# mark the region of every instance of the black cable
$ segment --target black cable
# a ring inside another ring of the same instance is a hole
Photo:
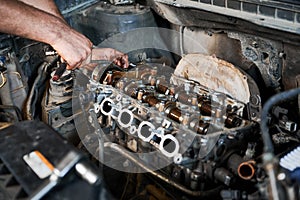
[[[268,114],[270,109],[276,104],[277,104],[282,101],[293,97],[300,93],[300,88],[296,88],[296,89],[289,90],[275,95],[270,98],[265,104],[262,110],[261,118],[261,122],[260,127],[261,127],[262,137],[264,144],[264,152],[267,153],[272,153],[274,152],[274,148],[272,142],[269,132],[268,121]]]
[[[49,69],[57,63],[58,57],[59,56],[54,56],[54,58],[49,61],[44,61],[38,68],[38,74],[35,79],[33,84],[28,95],[26,103],[24,107],[24,118],[27,120],[32,120],[36,118],[36,115],[38,115],[35,111],[36,106],[38,99],[40,99],[42,94],[44,94],[45,89],[44,89],[47,79],[49,75]]]

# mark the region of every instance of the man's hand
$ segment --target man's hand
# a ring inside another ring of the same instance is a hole
[[[125,54],[115,49],[111,48],[96,48],[92,49],[92,52],[88,58],[82,63],[82,67],[84,64],[87,68],[91,69],[96,66],[92,63],[90,63],[91,61],[104,60],[112,61],[115,64],[125,69],[129,67],[128,55]]]
[[[114,62],[117,65],[123,68],[128,68],[129,64],[127,55],[115,49],[111,48],[96,48],[92,50],[91,60],[106,60]]]
[[[91,53],[92,44],[90,40],[70,27],[59,13],[53,0],[34,1],[34,0],[13,1],[9,0],[0,0],[0,16],[1,20],[0,25],[0,32],[17,35],[23,37],[50,44],[68,64],[68,69],[72,69],[80,66],[81,64]]]
[[[128,55],[122,53],[118,51],[117,50],[113,60],[114,64],[115,64],[125,69],[127,69],[129,65],[128,59]]]
[[[127,55],[115,49],[111,48],[96,48],[92,49],[92,45],[91,41],[81,34],[70,28],[70,30],[66,31],[62,31],[59,38],[55,42],[52,46],[58,53],[62,58],[62,59],[68,63],[67,70],[78,68],[83,65],[90,63],[90,61],[95,60],[106,60],[111,61],[115,64],[123,68],[128,68],[129,64]]]
[[[85,61],[91,53],[92,48],[92,44],[90,40],[83,35],[68,27],[69,30],[62,30],[57,39],[52,45],[51,43],[52,46],[62,58],[62,59],[68,63],[67,69],[74,69],[82,65],[83,61]]]

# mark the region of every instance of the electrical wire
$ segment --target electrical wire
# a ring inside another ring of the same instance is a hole
[[[300,93],[300,88],[295,88],[297,89],[294,89],[277,94],[271,97],[265,104],[262,110],[261,118],[261,122],[260,127],[261,127],[262,137],[264,144],[264,152],[267,153],[272,153],[274,152],[274,148],[272,142],[269,132],[268,123],[268,118],[269,110],[276,104],[277,104],[282,101],[293,97]]]

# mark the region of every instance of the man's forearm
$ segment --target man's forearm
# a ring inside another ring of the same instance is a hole
[[[25,3],[29,5],[53,15],[62,19],[64,19],[57,7],[54,1],[52,0],[18,0]]]
[[[41,7],[37,6],[32,6],[17,0],[0,0],[0,32],[16,35],[23,37],[50,44],[68,64],[68,68],[74,68],[79,66],[87,57],[91,52],[92,44],[90,40],[70,27],[63,19],[47,12],[50,10],[43,11]]]
[[[51,44],[57,39],[56,36],[59,35],[59,30],[67,29],[68,27],[64,24],[63,20],[48,13],[38,9],[33,8],[33,7],[26,4],[18,1],[4,0],[0,0],[0,19],[1,17],[0,26],[0,32],[17,35],[46,43]]]
[[[68,69],[72,69],[80,66],[88,58],[91,53],[92,44],[90,40],[80,33],[70,27],[64,20],[60,14],[55,4],[52,0],[0,0],[0,32],[16,35],[49,44],[54,48],[57,52],[68,64]],[[128,66],[128,60],[127,56],[112,49],[104,49],[98,52],[101,59],[105,58],[115,61],[121,65]]]

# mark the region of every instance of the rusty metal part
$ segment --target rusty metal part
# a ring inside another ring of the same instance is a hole
[[[283,49],[282,43],[255,36],[245,34],[235,33],[230,32],[228,35],[231,38],[237,39],[241,42],[242,52],[243,56],[254,63],[258,68],[267,87],[275,89],[280,87],[280,82],[282,79],[282,73],[283,59],[280,58],[280,54]]]
[[[178,108],[174,102],[166,102],[163,108],[160,104],[161,100],[156,97],[152,94],[146,92],[139,88],[138,84],[134,82],[130,82],[125,89],[125,93],[133,98],[137,99],[149,104],[149,106],[153,107],[157,107],[160,111],[164,110],[168,117],[173,120],[179,123],[183,122],[182,110]],[[212,116],[213,112],[210,100],[206,99],[202,96],[198,96],[195,92],[190,94],[185,91],[181,91],[177,92],[175,96],[180,103],[188,104],[190,105],[197,104],[201,114],[202,115]],[[229,115],[225,116],[225,125],[230,128],[234,127],[238,127],[242,123],[242,119],[238,115],[234,114]],[[195,130],[198,134],[206,134],[209,124],[205,123],[201,121],[195,123],[191,130]],[[159,83],[155,85],[158,92],[166,95],[171,94],[171,90],[165,85]],[[122,72],[118,73],[113,71],[113,79],[123,76],[127,77],[126,73],[130,72]],[[137,73],[141,76],[147,73],[151,70],[144,69],[143,71],[138,71],[144,73]],[[115,81],[112,79],[111,83]]]
[[[201,96],[199,96],[195,93],[189,93],[185,91],[179,91],[175,96],[175,97],[181,103],[198,106],[199,108],[199,109],[203,115],[211,115],[212,112],[211,103],[209,100],[205,99]]]
[[[212,114],[212,110],[211,103],[208,101],[200,101],[198,104],[199,109],[202,115],[206,115],[210,116]]]
[[[157,84],[156,88],[159,93],[166,94],[166,95],[170,94],[170,91],[168,87],[164,85],[160,84]]]
[[[234,114],[230,114],[228,115],[227,116],[225,122],[226,126],[229,128],[237,127],[241,125],[242,121],[242,120],[238,115]]]
[[[113,81],[113,75],[112,71],[108,71],[110,72],[107,72],[106,76],[103,81],[103,84],[107,85],[111,85]]]
[[[173,102],[167,102],[164,106],[164,111],[170,119],[171,119],[179,123],[183,123],[184,117],[182,114],[182,111],[178,108],[177,108],[175,103]],[[204,134],[203,135],[207,134],[208,130],[210,124],[198,119],[196,119],[190,123],[190,128],[200,134]],[[161,101],[156,98],[155,96],[151,95],[147,95],[143,97],[143,101],[147,103],[152,107],[158,105],[160,105]],[[188,121],[189,121],[189,119],[185,119]]]
[[[102,83],[108,85],[113,85],[117,83],[118,81],[119,80],[123,78],[131,78],[135,77],[133,73],[134,72],[129,72],[117,71],[113,70],[115,71],[107,71],[105,75],[105,78],[104,78]]]
[[[143,101],[149,104],[151,107],[155,106],[160,103],[160,100],[155,97],[156,96],[150,95],[146,95],[143,97]]]
[[[242,121],[241,117],[235,114],[226,114],[225,125],[229,128],[237,127],[241,125]],[[206,115],[211,116],[213,111],[212,112],[212,107],[210,102],[208,101],[202,101],[198,103],[198,105],[200,112],[202,115]],[[222,117],[221,115],[220,117]]]
[[[168,117],[177,122],[181,122],[182,121],[181,116],[181,111],[177,108],[175,107],[171,109],[169,115],[168,113]]]
[[[165,108],[165,112],[169,118],[179,123],[182,122],[182,114],[180,109],[175,106],[177,105],[173,102],[167,102]]]
[[[209,126],[210,126],[210,124],[205,122],[201,120],[195,119],[196,120],[192,120],[190,123],[190,126],[192,130],[196,131],[198,134],[205,135],[207,134]]]
[[[253,178],[255,174],[256,169],[255,165],[255,161],[249,160],[250,161],[245,161],[242,157],[236,154],[232,154],[229,158],[227,162],[228,168],[230,169],[241,178],[245,180],[249,180]]]
[[[128,73],[123,72],[119,71],[113,71],[112,82],[112,83],[116,83],[117,81],[118,80],[124,77],[124,76],[128,76]]]

